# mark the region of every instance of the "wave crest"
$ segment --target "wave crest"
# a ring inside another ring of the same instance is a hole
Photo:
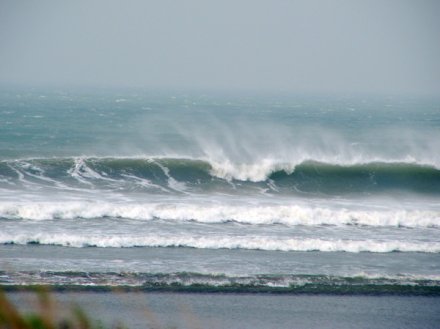
[[[241,189],[247,192],[251,189],[256,190],[267,190],[273,193],[322,193],[326,194],[363,193],[400,190],[428,194],[440,194],[440,170],[427,164],[408,162],[378,162],[358,163],[302,161],[282,162],[275,159],[264,159],[254,163],[235,163],[231,161],[218,162],[201,159],[157,158],[57,158],[53,159],[37,159],[6,161],[0,161],[0,188],[9,189],[21,186],[34,189],[40,186],[54,188],[59,190],[79,188],[86,189],[102,189],[152,191],[156,193],[181,193],[194,192],[201,193],[212,191],[224,191],[232,186],[237,191]]]

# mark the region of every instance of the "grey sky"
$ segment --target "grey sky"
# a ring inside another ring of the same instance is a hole
[[[193,0],[159,1],[72,1],[46,0],[32,1],[0,0],[0,84],[49,84],[98,86],[194,88],[249,89],[325,92],[440,93],[440,1],[409,0],[283,1],[224,1]]]

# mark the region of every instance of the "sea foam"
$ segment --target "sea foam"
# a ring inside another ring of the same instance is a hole
[[[297,225],[313,226],[318,225],[353,225],[383,227],[387,226],[398,227],[440,227],[440,211],[436,210],[392,209],[353,209],[342,207],[323,207],[300,204],[281,205],[277,204],[260,205],[256,204],[247,204],[237,205],[225,203],[175,203],[171,202],[163,203],[125,203],[74,201],[51,202],[0,202],[0,218],[7,219],[44,220],[85,218],[83,219],[102,218],[119,218],[148,221],[158,219],[173,221],[194,221],[204,223],[219,223],[231,221],[246,224],[262,225],[281,224],[290,226]]]
[[[146,235],[142,236],[130,235],[122,235],[59,233],[20,233],[14,234],[0,233],[0,244],[33,244],[56,245],[71,247],[99,247],[103,248],[142,247],[184,247],[204,249],[242,249],[276,251],[310,251],[333,252],[340,251],[354,253],[363,252],[386,253],[398,251],[404,252],[440,253],[440,242],[427,242],[383,241],[370,239],[362,240],[357,240],[305,238],[300,239],[258,236],[223,236],[207,237],[195,235],[194,236],[181,234],[177,235],[170,234],[164,235]]]

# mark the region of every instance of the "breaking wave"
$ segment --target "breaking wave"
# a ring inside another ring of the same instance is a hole
[[[119,218],[135,220],[142,220],[193,221],[203,223],[212,223],[235,222],[245,224],[262,225],[281,224],[290,226],[297,225],[313,226],[318,225],[352,225],[382,227],[440,227],[440,212],[433,210],[415,210],[393,209],[380,210],[370,209],[361,210],[357,209],[316,207],[305,205],[278,205],[274,204],[268,205],[248,204],[248,205],[188,203],[125,203],[121,204],[105,202],[69,201],[63,202],[0,202],[0,218],[12,220],[37,220],[111,218]]]
[[[0,188],[7,189],[23,186],[27,188],[38,186],[60,189],[113,189],[133,191],[154,191],[154,193],[173,193],[222,191],[255,188],[273,193],[316,193],[333,194],[356,193],[370,193],[394,191],[407,191],[426,194],[440,194],[440,169],[430,164],[418,163],[408,159],[399,162],[388,160],[372,159],[368,162],[320,162],[312,160],[305,160],[298,162],[285,162],[274,159],[265,159],[252,163],[236,163],[229,161],[217,162],[204,159],[169,158],[156,158],[56,158],[0,161]]]
[[[260,236],[256,237],[244,236],[218,236],[212,237],[185,235],[175,235],[171,234],[163,235],[147,235],[143,236],[131,235],[120,235],[59,233],[0,233],[0,244],[17,244],[21,245],[30,244],[56,245],[70,247],[126,248],[131,247],[185,247],[203,249],[238,249],[280,251],[297,251],[348,252],[352,253],[367,252],[379,253],[400,252],[415,252],[440,253],[440,242],[411,242],[391,240],[387,241],[369,239],[365,240],[348,240],[340,239],[328,240],[316,238],[305,238],[301,239]]]

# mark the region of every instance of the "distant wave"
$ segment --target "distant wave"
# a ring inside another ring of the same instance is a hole
[[[151,235],[147,236],[90,234],[90,235],[70,233],[18,233],[14,234],[0,233],[0,244],[32,244],[55,245],[80,248],[85,247],[115,248],[140,247],[185,247],[203,249],[239,249],[281,251],[295,251],[348,252],[352,253],[365,252],[381,253],[398,252],[415,252],[440,253],[440,242],[411,242],[390,240],[386,241],[368,239],[364,240],[329,240],[314,238],[307,238],[301,239],[258,236],[260,237],[238,236],[222,236],[210,237],[186,235]]]
[[[267,159],[251,163],[216,162],[202,159],[168,158],[55,158],[0,161],[0,187],[4,189],[10,188],[43,186],[59,189],[108,189],[150,191],[157,193],[192,192],[206,192],[229,189],[233,186],[235,190],[250,188],[258,188],[274,193],[318,193],[331,194],[384,192],[400,190],[428,194],[440,194],[440,169],[432,165],[423,163],[373,159],[369,162],[319,162],[312,159],[298,162],[285,162]]]
[[[12,220],[22,219],[31,220],[42,220],[87,218],[120,218],[136,220],[145,220],[194,221],[204,223],[220,223],[233,221],[238,223],[258,225],[282,224],[290,226],[295,225],[313,226],[318,225],[352,225],[382,227],[386,226],[397,227],[440,227],[440,212],[432,210],[415,210],[393,209],[376,210],[372,209],[354,209],[317,207],[291,204],[279,205],[274,204],[270,205],[244,204],[238,205],[226,204],[176,203],[125,203],[121,204],[106,202],[73,201],[35,202],[12,202],[0,202],[0,218]]]

